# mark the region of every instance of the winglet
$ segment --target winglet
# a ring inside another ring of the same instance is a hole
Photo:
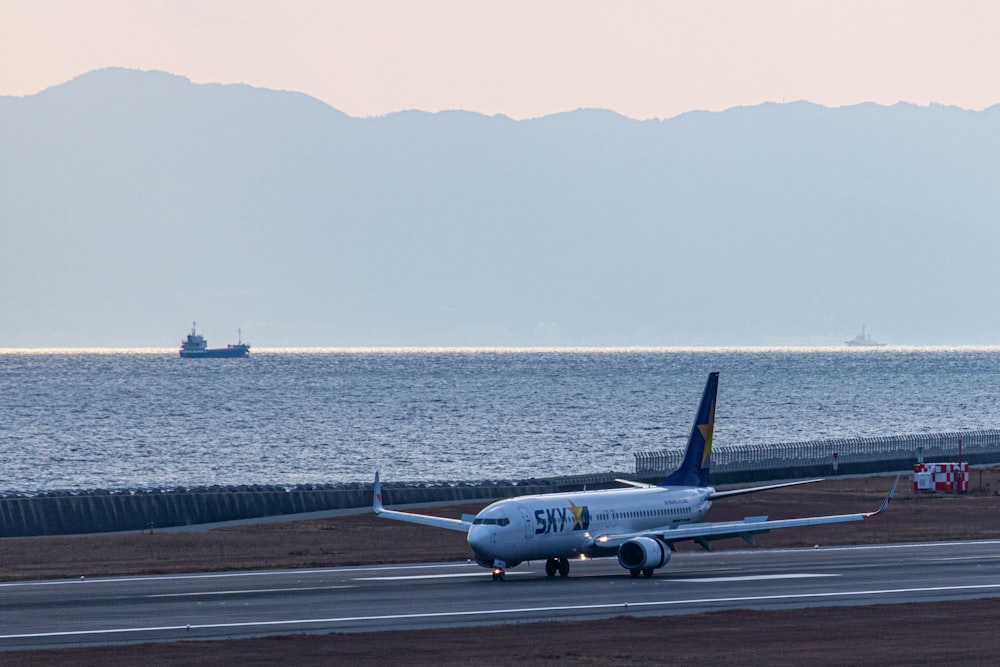
[[[431,526],[468,533],[472,525],[472,520],[459,520],[429,515],[424,515],[385,509],[382,502],[382,494],[379,471],[376,471],[373,489],[373,500],[372,507],[375,514],[382,518],[391,519],[412,523]]]
[[[869,518],[878,514],[887,509],[895,493],[901,475],[897,475],[897,477],[879,509],[873,512],[865,514],[865,518]]]
[[[383,511],[381,486],[379,476],[379,471],[376,471],[375,476],[373,492],[373,509],[374,513],[379,514]]]

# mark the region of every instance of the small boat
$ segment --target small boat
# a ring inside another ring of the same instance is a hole
[[[250,346],[241,342],[241,331],[238,332],[238,344],[230,344],[225,348],[208,349],[206,338],[196,333],[195,323],[193,323],[191,333],[181,343],[179,354],[181,358],[232,358],[245,357],[249,355]]]
[[[870,334],[866,334],[864,324],[860,333],[852,339],[844,342],[847,346],[870,347],[881,347],[887,344],[872,340]]]

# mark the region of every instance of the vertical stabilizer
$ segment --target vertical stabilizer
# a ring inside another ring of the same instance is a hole
[[[670,475],[659,482],[660,486],[681,486],[704,487],[708,486],[716,399],[718,386],[719,372],[713,372],[709,375],[690,435],[684,458],[679,468]]]

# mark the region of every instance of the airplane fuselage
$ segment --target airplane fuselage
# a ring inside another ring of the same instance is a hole
[[[618,554],[618,546],[603,547],[599,537],[634,533],[661,527],[668,536],[670,528],[700,521],[711,506],[708,496],[715,491],[710,487],[684,488],[650,487],[538,495],[502,500],[488,506],[477,515],[468,533],[468,542],[479,563],[488,567],[511,567],[523,561],[543,559],[612,556]]]

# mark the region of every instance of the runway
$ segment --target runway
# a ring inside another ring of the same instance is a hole
[[[671,615],[731,609],[769,609],[879,603],[928,602],[1000,596],[1000,540],[779,550],[752,549],[714,553],[680,553],[651,579],[632,579],[613,559],[573,562],[569,579],[546,579],[542,561],[512,569],[504,582],[493,582],[489,570],[468,563],[380,566],[0,583],[0,650],[190,639],[215,639],[308,632],[360,632],[553,620],[589,620],[625,615]]]

